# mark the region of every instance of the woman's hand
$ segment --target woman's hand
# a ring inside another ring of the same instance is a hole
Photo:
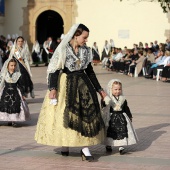
[[[104,91],[100,91],[99,94],[100,94],[102,99],[103,99],[107,96],[105,92]]]
[[[57,95],[57,91],[54,89],[50,91],[49,96],[50,99],[55,99]]]

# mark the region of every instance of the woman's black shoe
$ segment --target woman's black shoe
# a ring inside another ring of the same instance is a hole
[[[12,122],[8,122],[8,126],[12,126]]]
[[[108,152],[112,152],[112,147],[110,146],[106,146],[106,151]]]
[[[119,150],[120,155],[126,154],[125,153],[125,149],[123,147],[120,149]]]
[[[62,156],[69,156],[69,151],[65,152],[63,152],[61,151]]]
[[[95,159],[94,158],[93,156],[86,156],[81,149],[81,153],[82,161],[86,160],[90,162],[91,162]]]

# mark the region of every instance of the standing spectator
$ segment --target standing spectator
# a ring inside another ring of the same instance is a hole
[[[107,40],[106,39],[105,44],[103,48],[101,60],[103,61],[104,58],[107,58],[108,60],[110,49],[110,47]]]
[[[56,44],[56,48],[57,48],[61,41],[61,38],[57,38]]]
[[[49,53],[48,48],[48,41],[46,41],[48,40],[44,41],[43,46],[42,59],[45,64],[45,66],[48,66],[49,58],[48,57]]]
[[[100,57],[98,47],[96,42],[94,42],[92,49],[93,60],[93,64],[96,65],[98,63],[100,63]]]
[[[52,37],[49,37],[47,41],[48,41],[48,47],[47,48],[49,52],[48,56],[49,54],[49,58],[50,60],[57,46],[56,42],[54,41],[53,41]]]
[[[115,47],[115,43],[114,43],[113,39],[110,39],[110,50]]]
[[[40,46],[38,41],[36,40],[34,44],[33,43],[32,52],[32,56],[33,62],[37,68],[39,62],[40,62],[38,55],[39,55],[40,51]]]

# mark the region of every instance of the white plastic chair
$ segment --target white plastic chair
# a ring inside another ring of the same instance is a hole
[[[160,73],[163,69],[157,69],[156,81],[159,81]]]

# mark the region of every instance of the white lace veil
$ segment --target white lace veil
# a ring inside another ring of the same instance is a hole
[[[15,47],[13,46],[11,50],[10,54],[8,58],[5,62],[0,73],[0,90],[4,87],[5,77],[8,71],[8,65],[10,60],[14,58],[15,59],[13,56],[13,55],[15,51]],[[17,64],[15,70],[15,72],[20,72],[19,65]],[[17,63],[17,61],[15,62]],[[19,73],[18,75],[20,75]]]
[[[25,39],[23,46],[24,51],[26,54],[27,59],[30,65],[31,64],[33,63],[32,57],[30,53],[27,41]]]
[[[63,39],[56,49],[52,57],[48,66],[47,73],[47,78],[50,73],[54,73],[57,70],[64,69],[64,66],[66,58],[66,47],[69,41],[71,40],[79,25],[80,24],[74,24],[69,31],[64,37]]]
[[[106,91],[109,97],[112,97],[112,86],[114,82],[120,82],[120,83],[122,82],[118,79],[114,79],[110,80],[106,88]]]
[[[102,117],[104,121],[106,127],[110,126],[109,125],[110,115],[111,117],[110,108],[110,104],[112,104],[112,102],[109,102],[111,103],[107,105],[107,103],[105,108],[104,106],[102,109]],[[120,82],[120,83],[122,82],[118,79],[113,79],[111,80],[110,80],[106,88],[106,92],[110,99],[113,100],[114,100],[114,98],[112,94],[112,87],[114,82]],[[107,102],[105,101],[104,99],[105,103]]]

